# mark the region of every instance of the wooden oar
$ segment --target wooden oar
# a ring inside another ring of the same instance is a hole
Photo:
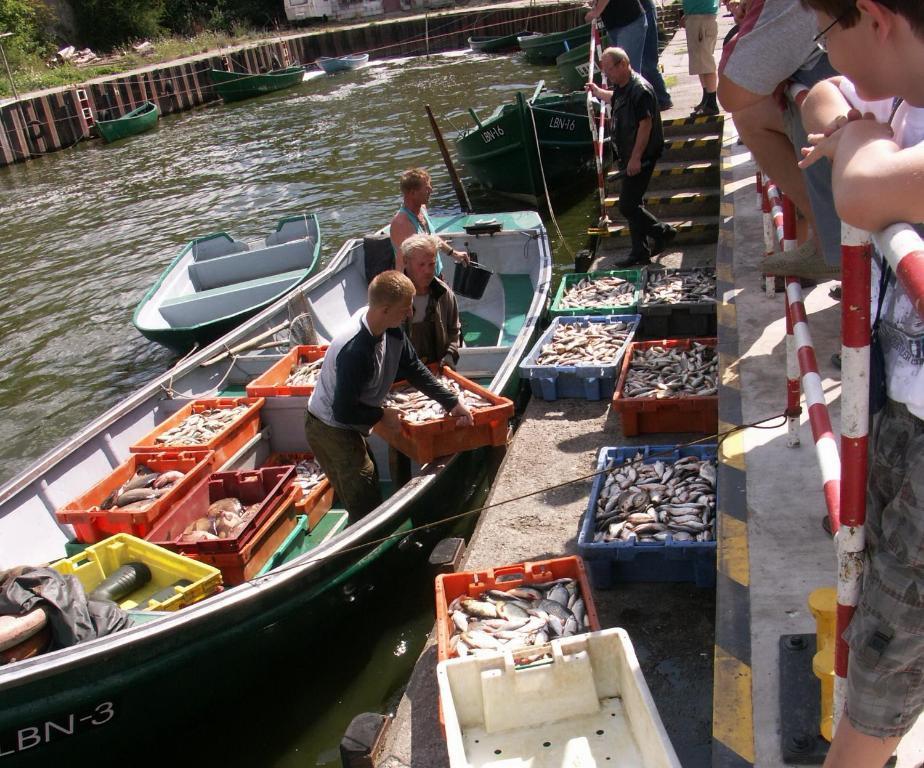
[[[200,364],[200,367],[206,367],[211,365],[224,359],[230,355],[235,355],[241,352],[254,348],[269,336],[273,335],[289,326],[289,320],[286,320],[281,323],[249,340],[229,349],[227,349],[213,358]]]
[[[435,137],[451,180],[461,208],[464,214],[472,212],[472,207],[464,187],[455,169],[442,135],[433,115],[430,105],[428,103],[425,108]]]

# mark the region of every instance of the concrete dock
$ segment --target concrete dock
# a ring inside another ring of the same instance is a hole
[[[787,447],[786,425],[779,419],[734,433],[722,443],[719,478],[718,583],[715,591],[688,584],[621,584],[613,590],[595,590],[593,595],[602,627],[621,626],[628,631],[666,728],[683,766],[785,766],[781,733],[780,636],[815,632],[807,600],[812,589],[835,584],[834,544],[819,524],[825,512],[820,473],[804,406],[798,447]],[[766,296],[758,265],[764,254],[761,215],[755,192],[755,165],[746,147],[738,144],[733,123],[726,119],[722,142],[721,205],[717,245],[680,246],[657,259],[668,266],[715,264],[719,281],[720,431],[781,414],[785,407],[785,328],[783,295]],[[619,417],[606,402],[569,400],[547,402],[533,398],[499,472],[488,505],[593,473],[602,446],[684,442],[694,435],[623,436]],[[576,553],[578,525],[590,492],[590,480],[582,480],[484,511],[460,567],[467,570]],[[376,764],[390,768],[439,768],[449,763],[438,718],[435,633],[419,660]],[[806,290],[805,303],[835,433],[839,422],[840,375],[829,359],[839,348],[840,307],[827,291],[837,283],[828,282]],[[686,44],[682,28],[662,56],[665,72],[678,80],[671,88],[675,108],[665,116],[686,116],[701,94],[697,80],[686,75]],[[924,733],[920,721],[899,747],[897,765],[901,768],[921,766],[924,759]],[[597,265],[604,269],[620,257],[613,250]]]

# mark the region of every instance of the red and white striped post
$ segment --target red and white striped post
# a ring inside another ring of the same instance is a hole
[[[831,525],[835,532],[838,568],[834,671],[835,675],[833,716],[835,729],[845,704],[849,649],[842,637],[859,602],[864,561],[869,411],[870,325],[870,276],[871,252],[868,233],[842,223],[841,268],[842,273],[841,430],[840,526]]]
[[[797,344],[794,335],[794,326],[789,287],[789,277],[786,281],[786,355],[787,387],[786,410],[788,438],[787,445],[792,448],[800,445],[799,420],[801,415],[800,396],[800,367],[797,355]],[[770,182],[765,185],[771,208],[771,217],[775,230],[774,236],[783,252],[793,250],[796,246],[795,219],[795,208],[789,200],[783,196],[774,183]],[[799,292],[801,298],[801,284],[796,280]]]
[[[811,336],[808,326],[801,285],[798,278],[786,277],[786,289],[789,312],[791,316],[798,363],[801,374],[802,389],[805,395],[809,419],[822,476],[825,502],[832,525],[832,530],[836,530],[840,516],[841,463],[830,420]]]
[[[762,217],[764,244],[764,259],[772,256],[775,252],[773,223],[771,215],[771,208],[767,192],[767,187],[770,182],[758,170],[756,183],[759,202],[762,213]],[[764,275],[764,286],[766,295],[771,298],[775,297],[775,275]]]
[[[906,292],[919,316],[924,318],[924,241],[909,224],[897,224],[888,227],[872,237],[879,251],[886,258]]]
[[[605,102],[600,103],[599,117],[595,126],[594,101],[593,94],[588,90],[586,102],[591,134],[593,138],[593,146],[597,176],[599,197],[601,213],[600,218],[601,225],[607,217],[606,206],[605,180],[603,159],[604,151],[606,113],[607,106]],[[591,36],[589,50],[588,83],[594,81],[596,57],[598,49],[602,49],[602,43],[597,23],[593,22],[591,26]],[[601,71],[601,82],[605,87],[606,83],[605,74]]]

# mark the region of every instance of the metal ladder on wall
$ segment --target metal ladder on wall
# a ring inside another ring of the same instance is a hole
[[[89,135],[91,130],[95,125],[95,119],[88,95],[85,89],[79,88],[75,90],[75,96],[79,112],[79,117],[84,136]]]

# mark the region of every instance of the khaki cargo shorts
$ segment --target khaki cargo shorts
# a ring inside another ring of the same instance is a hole
[[[686,33],[690,75],[697,75],[717,73],[717,65],[714,54],[718,35],[718,29],[717,18],[715,14],[696,14],[683,17]]]
[[[924,422],[911,415],[905,406],[889,401],[878,417],[871,436],[870,480],[867,492],[866,540],[868,557],[860,602],[844,637],[850,647],[848,675],[847,715],[854,728],[867,735],[882,738],[902,736],[911,728],[924,707]]]

